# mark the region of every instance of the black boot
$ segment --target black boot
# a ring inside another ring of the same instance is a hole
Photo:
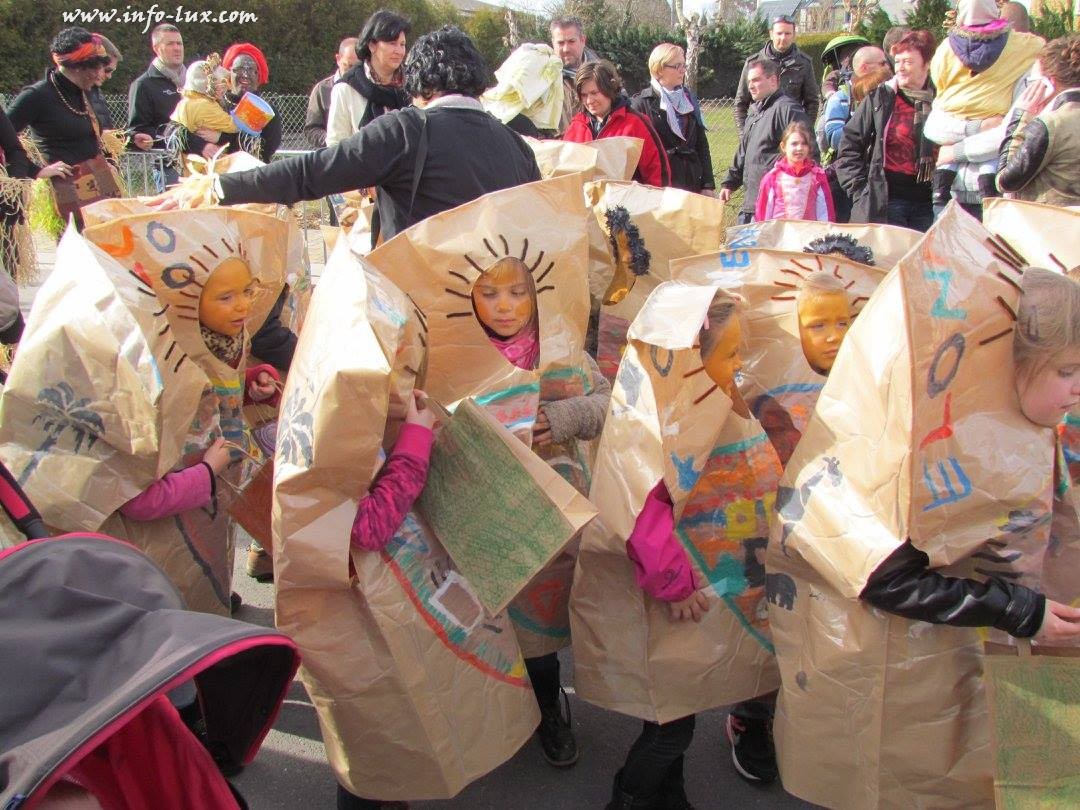
[[[612,798],[604,810],[658,810],[657,796],[639,797],[624,791],[620,783],[621,769],[616,775],[613,781],[613,787]]]
[[[656,804],[657,810],[695,810],[686,795],[683,772],[684,757],[680,756],[669,768],[662,784]]]
[[[555,767],[570,767],[578,761],[579,752],[571,724],[572,720],[569,701],[564,690],[560,688],[566,713],[557,698],[553,703],[539,704],[541,718],[537,733],[544,757],[549,764]]]

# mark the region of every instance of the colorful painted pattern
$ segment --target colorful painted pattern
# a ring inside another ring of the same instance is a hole
[[[527,687],[528,683],[516,640],[509,624],[502,615],[489,619],[466,580],[454,569],[448,555],[438,542],[424,531],[413,514],[409,514],[395,535],[380,555],[393,573],[419,614],[443,644],[457,656],[487,675],[510,684]]]
[[[763,632],[767,625],[764,556],[775,506],[776,492],[782,471],[777,454],[763,431],[745,439],[714,448],[687,501],[676,531],[701,578],[709,582],[716,595],[735,613],[748,633],[766,649],[773,650]]]

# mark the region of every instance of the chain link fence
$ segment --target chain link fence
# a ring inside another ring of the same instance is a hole
[[[721,181],[736,152],[738,141],[738,133],[734,119],[734,101],[730,99],[702,99],[700,103],[703,118],[707,128],[714,173],[717,184]],[[159,151],[144,152],[130,148],[122,158],[120,167],[129,195],[147,195],[159,192],[164,163],[164,154]],[[268,94],[264,97],[274,106],[282,121],[283,137],[278,157],[285,157],[311,148],[304,137],[303,130],[308,98],[303,95]],[[108,94],[103,97],[116,126],[126,125],[128,104],[126,95]],[[741,190],[734,195],[725,212],[725,225],[730,224],[742,201]],[[11,99],[0,96],[0,103],[6,104]]]

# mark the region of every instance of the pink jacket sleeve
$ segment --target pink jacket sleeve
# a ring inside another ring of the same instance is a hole
[[[392,451],[368,491],[361,499],[350,535],[350,542],[353,547],[369,551],[380,551],[392,538],[424,487],[434,435],[432,431],[420,425],[404,424]]]
[[[256,401],[251,399],[248,393],[251,385],[260,372],[265,371],[271,375],[276,382],[281,382],[280,374],[277,369],[268,364],[261,364],[245,369],[244,400],[244,405],[254,404]],[[281,392],[277,390],[272,396],[267,399],[257,401],[260,404],[275,406],[279,405]]]
[[[153,483],[143,492],[120,507],[121,514],[130,519],[138,521],[148,521],[171,516],[208,504],[214,492],[213,474],[207,464],[200,462],[181,470],[169,473]]]
[[[671,602],[687,599],[695,591],[692,568],[686,553],[674,533],[673,507],[670,495],[662,479],[650,492],[627,543],[627,555],[635,565],[637,585],[656,600]]]
[[[762,178],[759,187],[758,195],[756,199],[754,220],[759,222],[766,221],[771,218],[772,212],[769,204],[772,198],[772,194],[775,188],[777,170],[774,168],[765,174]]]

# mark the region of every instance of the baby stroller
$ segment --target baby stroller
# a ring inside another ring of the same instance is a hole
[[[186,611],[176,589],[153,562],[125,542],[97,534],[71,534],[49,539],[44,524],[7,469],[0,465],[0,504],[28,541],[0,552],[0,808],[99,807],[109,810],[234,810],[248,806],[223,777],[214,760],[245,764],[252,760],[273,723],[300,660],[294,643],[282,633],[218,616]],[[190,704],[194,696],[201,742],[173,705]]]

